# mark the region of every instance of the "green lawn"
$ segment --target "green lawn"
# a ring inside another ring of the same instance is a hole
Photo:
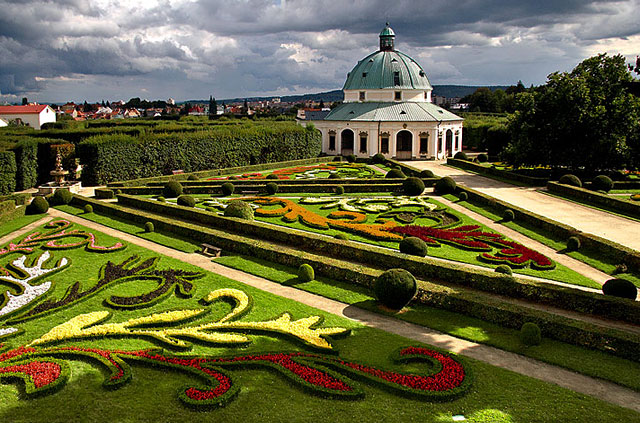
[[[46,216],[45,214],[40,214],[36,215],[25,215],[5,223],[0,226],[0,237],[7,235],[21,228],[42,218]]]

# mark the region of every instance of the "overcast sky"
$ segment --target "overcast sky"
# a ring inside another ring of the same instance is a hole
[[[377,49],[379,33],[388,19],[396,34],[396,48],[414,57],[423,66],[432,84],[483,85],[507,85],[522,80],[526,85],[543,83],[550,72],[571,70],[578,62],[599,52],[622,53],[630,60],[640,53],[640,0],[608,1],[552,0],[351,0],[55,0],[0,0],[0,101],[18,102],[23,97],[43,102],[114,100],[133,98],[168,99],[221,98],[318,92],[341,88],[349,70],[363,57]]]

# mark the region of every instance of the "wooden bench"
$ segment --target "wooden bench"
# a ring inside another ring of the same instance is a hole
[[[221,253],[221,248],[205,243],[202,243],[201,245],[202,251],[200,252],[204,255],[211,257],[220,257]]]

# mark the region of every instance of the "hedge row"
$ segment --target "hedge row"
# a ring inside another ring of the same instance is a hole
[[[26,209],[26,205],[20,205],[16,207],[16,200],[5,200],[0,202],[0,225],[4,224],[13,220],[17,218],[25,215]]]
[[[513,211],[515,220],[542,230],[551,234],[559,240],[565,241],[574,236],[578,238],[583,248],[590,249],[598,252],[600,256],[615,264],[624,263],[632,272],[640,272],[640,253],[634,250],[624,246],[589,233],[582,232],[568,225],[566,225],[500,200],[472,189],[465,186],[458,186],[458,192],[466,192],[470,202],[482,205],[486,205],[495,210],[497,214],[502,215],[505,210],[509,209]]]
[[[507,303],[492,299],[488,300],[480,293],[460,287],[451,288],[428,282],[420,281],[420,289],[416,300],[424,304],[477,317],[509,327],[519,328],[523,321],[534,321],[540,325],[545,335],[567,342],[598,349],[627,358],[637,360],[640,343],[637,337],[623,332],[600,327],[586,323]],[[349,262],[292,249],[268,242],[230,233],[225,230],[204,227],[198,224],[178,222],[173,217],[165,217],[143,211],[124,208],[114,204],[101,202],[78,196],[74,196],[74,203],[80,206],[92,204],[95,212],[107,214],[139,223],[152,222],[157,230],[178,234],[199,242],[205,242],[219,247],[223,250],[256,257],[298,268],[301,263],[310,263],[317,274],[369,287],[372,282],[382,271]],[[494,282],[512,283],[512,278],[500,276],[494,278]],[[246,223],[238,219],[223,218],[224,223]],[[343,241],[334,241],[338,245],[348,245]],[[628,305],[619,300],[618,304]]]
[[[314,179],[288,179],[232,180],[184,180],[180,181],[183,187],[196,186],[207,186],[218,187],[224,183],[229,182],[233,183],[237,187],[248,185],[256,185],[271,182],[281,185],[367,185],[375,184],[376,185],[388,185],[401,184],[403,179],[382,178],[372,179],[339,179],[318,178]],[[432,186],[439,178],[422,179],[426,186]],[[150,187],[159,186],[163,186],[166,182],[162,181],[152,181],[146,185]],[[109,184],[112,188],[115,184]]]
[[[187,172],[253,164],[277,162],[289,158],[299,159],[317,156],[320,152],[321,144],[320,132],[312,129],[306,129],[291,123],[274,124],[269,126],[234,127],[236,128],[217,127],[204,131],[180,134],[153,134],[138,138],[120,134],[92,137],[79,144],[77,153],[84,168],[81,181],[86,185],[97,185],[112,181],[172,174],[172,170],[181,169]]]
[[[32,194],[30,193],[16,193],[12,194],[0,196],[0,202],[8,201],[9,200],[13,200],[15,203],[15,205],[26,205],[28,201],[32,196]]]
[[[463,145],[467,148],[474,149],[478,151],[488,151],[490,156],[498,156],[509,143],[511,139],[507,126],[495,121],[485,122],[469,120],[465,120],[463,130],[464,134],[463,141]]]
[[[411,177],[419,177],[422,170],[416,168],[404,162],[398,161],[391,159],[386,159],[386,164],[391,167],[395,166],[399,166],[402,171],[406,176]]]
[[[543,186],[548,182],[548,178],[543,178],[524,175],[511,171],[500,170],[492,167],[488,167],[477,164],[470,161],[451,158],[447,158],[447,164],[456,167],[467,170],[469,170],[482,175],[496,176],[504,179],[535,186]]]
[[[17,170],[15,156],[15,152],[6,150],[4,151],[0,151],[0,195],[5,195],[13,193],[16,188],[16,172]]]
[[[566,198],[575,200],[595,206],[604,208],[608,210],[636,218],[640,218],[640,203],[630,201],[618,198],[587,189],[558,183],[550,181],[547,185],[547,189],[551,192]]]
[[[419,278],[444,281],[492,293],[549,305],[569,310],[608,317],[633,323],[640,324],[640,304],[566,287],[517,278],[512,278],[507,281],[500,275],[488,269],[472,269],[467,266],[443,262],[429,258],[421,258],[410,256],[384,248],[356,243],[347,243],[317,234],[303,232],[255,221],[251,222],[232,219],[202,210],[177,206],[125,195],[118,195],[118,203],[126,206],[214,227],[220,227],[239,234],[285,244],[298,249],[373,266],[384,266],[388,268],[404,268]]]

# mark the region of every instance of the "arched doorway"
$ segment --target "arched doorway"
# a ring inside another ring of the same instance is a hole
[[[452,156],[453,146],[453,131],[450,129],[446,131],[445,154],[446,157],[450,157]]]
[[[413,147],[413,136],[411,132],[406,130],[401,130],[396,136],[397,141],[396,146],[396,158],[400,160],[405,159],[411,159],[412,155]]]
[[[341,132],[341,155],[346,156],[354,154],[354,133],[351,129],[346,129]]]

